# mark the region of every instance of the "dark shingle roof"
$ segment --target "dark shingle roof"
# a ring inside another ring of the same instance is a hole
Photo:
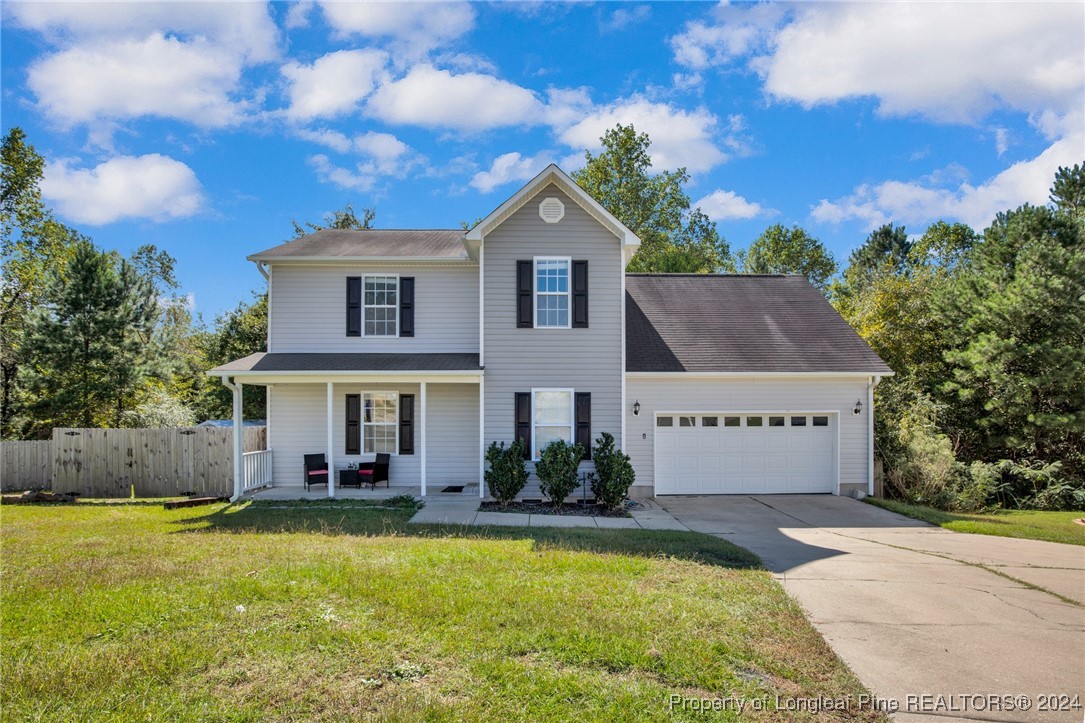
[[[626,275],[626,326],[627,372],[856,372],[883,374],[892,371],[804,277],[787,275]]]
[[[403,354],[389,353],[273,353],[259,352],[214,368],[211,372],[313,372],[332,371],[339,372],[435,371],[479,371],[479,354],[463,353]]]
[[[468,256],[461,240],[462,230],[402,230],[394,229],[362,230],[323,229],[250,256],[249,260],[278,260],[324,258],[338,259],[353,258],[409,258],[413,257],[432,258],[446,258],[450,260],[466,260]]]

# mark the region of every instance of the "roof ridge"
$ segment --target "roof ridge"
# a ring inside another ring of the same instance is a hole
[[[805,278],[804,274],[764,273],[679,273],[655,272],[626,272],[626,276],[641,277],[663,277],[714,278]]]

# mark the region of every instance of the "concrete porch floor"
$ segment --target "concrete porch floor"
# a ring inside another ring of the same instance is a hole
[[[329,500],[327,487],[319,486],[308,490],[300,486],[263,488],[244,495],[242,499],[257,500]],[[355,499],[372,500],[386,499],[405,494],[421,498],[421,486],[407,486],[385,487],[381,486],[374,489],[364,488],[335,488],[335,500],[351,500]],[[462,493],[443,493],[439,491],[445,486],[429,487],[426,499],[436,497],[462,499],[467,498],[472,499],[477,505],[479,501],[477,484],[467,484]]]

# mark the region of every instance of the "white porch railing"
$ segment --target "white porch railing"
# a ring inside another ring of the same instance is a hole
[[[272,485],[272,450],[261,450],[260,451],[248,452],[242,455],[243,466],[242,487],[242,492],[247,492],[262,487],[268,487]]]

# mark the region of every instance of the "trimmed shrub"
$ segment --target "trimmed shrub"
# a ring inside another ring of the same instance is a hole
[[[525,447],[522,440],[518,439],[506,448],[504,443],[492,442],[485,453],[489,467],[484,474],[485,482],[491,495],[498,501],[506,505],[520,494],[527,482],[528,474],[524,460]]]
[[[597,439],[592,455],[596,470],[591,482],[591,488],[598,504],[608,509],[617,509],[628,499],[628,492],[635,480],[635,473],[631,464],[630,457],[614,446],[614,436],[605,432]]]
[[[568,495],[574,492],[578,485],[577,475],[580,462],[584,455],[585,449],[578,443],[570,444],[563,440],[559,439],[551,442],[544,448],[535,467],[535,471],[540,480],[540,488],[543,493],[556,506],[562,504]]]

